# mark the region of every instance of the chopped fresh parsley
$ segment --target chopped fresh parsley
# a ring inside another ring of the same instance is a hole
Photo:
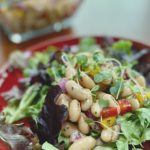
[[[59,149],[55,147],[51,144],[47,142],[45,142],[42,146],[42,150],[59,150]]]
[[[110,89],[111,96],[112,95],[116,97],[117,95],[117,99],[120,93],[123,88],[123,80],[124,79],[120,78],[119,79],[115,81],[113,85]]]
[[[88,124],[93,124],[94,123],[93,119],[89,118],[85,118],[85,122]]]
[[[99,105],[104,108],[109,106],[109,101],[104,99],[100,99],[99,101]]]
[[[94,53],[93,56],[93,58],[97,64],[103,64],[105,62],[105,58],[102,54],[97,52],[98,53]]]
[[[99,83],[105,80],[109,80],[112,79],[112,75],[110,71],[100,71],[102,72],[98,73],[94,76],[94,81],[97,83]]]
[[[90,133],[90,134],[93,138],[97,138],[96,139],[100,137],[100,131],[96,130],[92,130]]]
[[[112,47],[113,49],[120,52],[130,55],[132,54],[132,42],[127,40],[120,40],[116,42],[112,45]]]
[[[64,146],[65,150],[66,148],[67,150],[70,145],[70,141],[69,138],[68,138],[64,136],[60,133],[58,137],[58,142],[59,144]]]
[[[86,38],[82,38],[80,41],[79,46],[80,51],[91,51],[92,50],[92,46],[93,48],[96,44],[96,39],[95,38],[87,37]]]
[[[92,95],[93,94],[97,94],[96,93],[100,88],[100,86],[99,85],[95,85],[91,90]]]

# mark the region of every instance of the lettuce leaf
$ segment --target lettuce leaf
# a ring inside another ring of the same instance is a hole
[[[36,136],[34,136],[30,129],[28,127],[24,127],[19,125],[9,124],[5,124],[4,122],[0,122],[0,140],[4,141],[12,150],[31,150],[35,148],[33,147],[40,148],[40,143],[39,145],[38,140]]]
[[[24,118],[31,117],[35,120],[41,110],[42,107],[44,102],[47,91],[47,87],[45,86],[41,87],[41,85],[39,84],[35,84],[31,86],[30,86],[26,91],[21,100],[21,101],[16,100],[10,101],[9,101],[8,105],[3,111],[3,112],[5,116],[5,122],[9,124],[13,123],[19,120]]]
[[[117,123],[120,124],[123,138],[120,138],[116,143],[119,150],[122,150],[122,147],[126,147],[127,144],[124,143],[128,143],[128,145],[140,145],[144,142],[148,140],[150,140],[150,127],[149,129],[150,123],[150,108],[141,108],[131,113],[129,113],[123,116],[121,116],[117,119]]]
[[[42,149],[45,150],[60,150],[58,149],[51,144],[47,142],[46,142],[42,145]]]
[[[58,138],[61,128],[62,124],[66,119],[68,115],[68,111],[65,105],[58,105],[54,102],[56,101],[58,97],[62,92],[61,88],[58,86],[53,86],[48,90],[48,94],[46,96],[45,101],[43,105],[42,109],[36,121],[34,126],[32,126],[32,129],[35,134],[36,132],[38,136],[41,144],[42,144],[46,141],[54,145],[58,143]]]
[[[119,136],[121,137],[117,140],[116,145],[118,150],[129,150],[129,147],[127,139],[123,136]]]

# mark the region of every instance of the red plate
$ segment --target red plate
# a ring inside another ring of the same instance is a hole
[[[58,47],[58,48],[62,48],[66,45],[70,46],[78,44],[81,37],[62,37],[60,38],[55,39],[51,40],[48,40],[37,44],[27,48],[27,51],[30,51],[34,53],[34,52],[39,51],[44,51],[47,47],[52,45]],[[16,70],[12,72],[10,71],[7,71],[8,65],[7,63],[7,65],[0,69],[0,93],[1,93],[10,89],[12,86],[17,85],[18,79],[19,79],[21,75],[20,71]],[[146,48],[150,49],[150,46],[145,45],[138,42],[132,41],[133,43],[133,47],[140,50],[140,49],[144,49]],[[0,96],[0,111],[7,105],[4,99]],[[97,43],[101,45],[105,43],[104,42],[105,37],[95,37]],[[8,75],[2,85],[1,84],[2,73],[6,71],[7,72],[8,72]],[[150,150],[150,143],[148,142],[147,141],[144,145],[144,150]],[[148,56],[144,59],[147,61],[150,61],[150,56]],[[123,39],[121,38],[112,38],[116,41],[117,40]]]

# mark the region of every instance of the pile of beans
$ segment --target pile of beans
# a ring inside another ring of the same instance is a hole
[[[100,138],[96,139],[91,136],[87,135],[89,134],[92,127],[86,122],[86,117],[87,119],[86,112],[90,111],[93,116],[94,117],[99,118],[103,108],[99,105],[98,99],[103,98],[103,99],[108,101],[109,103],[109,107],[116,107],[119,115],[120,111],[120,107],[114,97],[110,94],[100,91],[97,92],[96,96],[97,100],[95,101],[94,101],[92,96],[91,89],[96,85],[93,79],[89,75],[82,71],[81,72],[81,76],[79,80],[77,81],[73,80],[73,78],[76,74],[76,70],[71,66],[67,66],[65,72],[66,81],[65,86],[65,93],[61,94],[57,100],[57,104],[61,105],[65,105],[68,109],[69,115],[67,120],[63,125],[61,131],[61,132],[65,137],[69,138],[72,144],[69,148],[69,150],[90,150],[96,146],[96,145],[100,145],[104,142],[112,142],[117,140],[119,136],[120,128],[120,126],[116,124],[108,128],[98,129],[102,131],[101,132]],[[137,99],[134,99],[129,101],[131,105],[133,110],[137,109],[141,106],[140,105]],[[146,86],[145,79],[142,77],[144,76],[140,76],[136,78],[137,82],[142,86]],[[132,93],[129,88],[124,88],[121,94],[122,97],[126,97],[126,96],[131,94]],[[106,86],[110,85],[112,79],[108,80],[103,81]]]

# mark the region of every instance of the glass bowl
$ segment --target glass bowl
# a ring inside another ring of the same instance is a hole
[[[6,0],[3,2],[1,2],[0,7],[0,23],[3,29],[10,40],[15,43],[20,43],[39,36],[50,33],[57,32],[58,32],[69,27],[71,23],[71,19],[73,15],[77,9],[81,1],[82,0],[31,0]]]

